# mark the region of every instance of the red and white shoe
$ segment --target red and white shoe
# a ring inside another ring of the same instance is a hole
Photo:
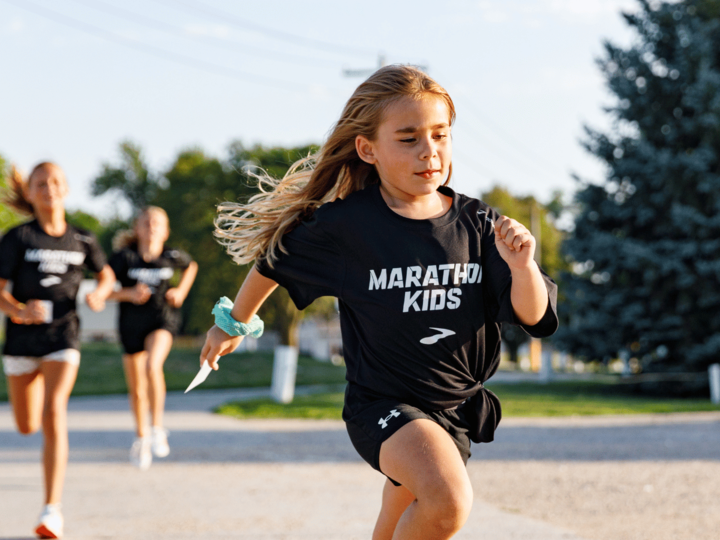
[[[45,505],[39,519],[39,522],[35,530],[36,535],[42,539],[58,539],[62,537],[63,533],[63,528],[64,522],[62,514],[60,510],[61,506],[58,502],[58,504],[49,504]]]

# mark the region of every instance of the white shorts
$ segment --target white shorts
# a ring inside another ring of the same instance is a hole
[[[80,363],[80,352],[75,349],[64,349],[49,354],[43,357],[13,356],[6,355],[2,357],[4,373],[9,376],[18,376],[32,373],[40,370],[41,363],[45,361],[52,361],[65,362],[78,367]]]

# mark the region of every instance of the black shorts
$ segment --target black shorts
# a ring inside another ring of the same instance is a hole
[[[179,313],[176,314],[172,313],[161,313],[142,316],[124,316],[120,318],[119,328],[120,340],[123,348],[126,354],[133,354],[141,352],[145,349],[145,341],[148,335],[157,330],[164,329],[169,331],[173,336],[178,333],[180,325],[180,320]]]
[[[469,425],[462,406],[454,409],[426,412],[418,408],[387,397],[377,395],[360,386],[349,383],[346,389],[343,416],[351,442],[362,458],[378,471],[382,473],[379,462],[380,449],[382,444],[403,426],[416,419],[428,419],[437,423],[449,434],[456,446],[465,465],[471,455],[471,444],[468,435]],[[388,477],[395,486],[402,485]]]

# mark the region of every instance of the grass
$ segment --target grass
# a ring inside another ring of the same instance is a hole
[[[77,381],[73,390],[73,395],[89,395],[122,394],[127,392],[122,365],[122,352],[118,344],[107,343],[91,343],[82,345],[82,358]],[[269,387],[271,383],[273,359],[273,352],[253,352],[227,355],[220,360],[220,370],[212,373],[202,385],[202,389]],[[199,348],[176,346],[171,352],[165,364],[166,383],[168,390],[184,390],[199,370]],[[345,368],[336,366],[328,362],[321,362],[302,356],[298,359],[297,378],[297,385],[320,384],[341,384],[345,382]],[[0,377],[0,401],[7,401],[6,377]]]
[[[496,384],[488,386],[501,400],[504,417],[551,417],[581,415],[659,413],[710,411],[720,411],[720,406],[714,405],[707,399],[665,399],[627,394],[621,386],[613,383],[591,382],[556,382],[543,385],[532,383]],[[217,409],[219,413],[239,418],[308,418],[341,419],[343,393],[328,393],[309,396],[296,396],[292,404],[284,405],[265,399],[229,403]]]

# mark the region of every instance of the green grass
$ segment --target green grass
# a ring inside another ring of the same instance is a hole
[[[107,343],[90,343],[82,346],[82,358],[77,381],[73,390],[73,395],[88,395],[121,394],[127,392],[122,365],[122,352],[119,345]],[[220,360],[220,370],[212,373],[202,385],[202,389],[266,387],[271,385],[273,357],[273,352],[256,352],[227,355]],[[199,370],[199,348],[175,346],[171,352],[165,364],[166,383],[168,390],[184,390]],[[298,359],[297,378],[297,385],[322,384],[341,384],[345,382],[345,368],[336,366],[328,362],[321,362],[302,356]],[[0,401],[7,401],[6,377],[0,377]]]
[[[583,382],[556,382],[543,385],[534,383],[496,384],[488,386],[501,400],[504,417],[543,417],[583,415],[658,413],[709,411],[720,411],[720,406],[714,405],[707,399],[664,399],[626,394],[622,386],[611,383]],[[219,413],[239,418],[314,418],[341,419],[343,393],[329,393],[309,396],[297,396],[291,404],[284,405],[265,399],[229,403],[217,409]]]

